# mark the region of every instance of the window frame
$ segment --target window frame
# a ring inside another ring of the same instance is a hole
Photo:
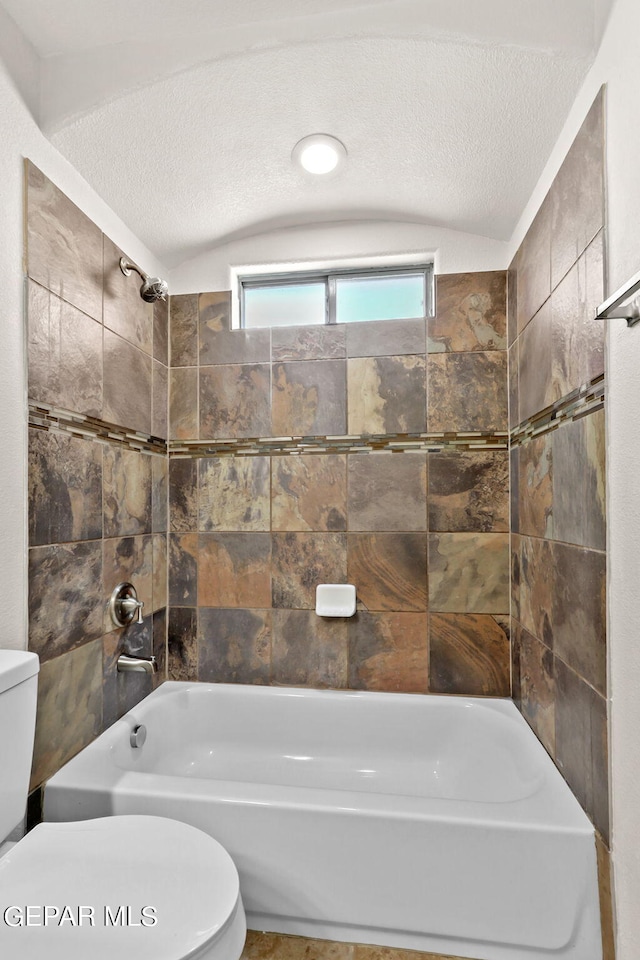
[[[274,329],[277,325],[266,327],[247,327],[245,321],[245,287],[256,289],[263,287],[290,286],[324,282],[325,286],[325,317],[324,326],[337,325],[336,312],[337,304],[336,281],[340,279],[361,280],[380,278],[391,278],[409,275],[422,275],[425,310],[424,317],[433,317],[434,293],[434,263],[431,261],[412,264],[350,268],[339,268],[261,273],[237,275],[240,330]],[[364,322],[392,322],[403,318],[386,318],[386,320],[350,321],[354,324]],[[282,328],[298,326],[296,324],[284,324]],[[403,319],[422,319],[413,317]],[[308,324],[314,326],[321,324]]]

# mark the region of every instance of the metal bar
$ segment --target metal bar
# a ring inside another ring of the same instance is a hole
[[[598,307],[595,315],[595,319],[626,319],[628,328],[634,326],[640,321],[640,271]]]

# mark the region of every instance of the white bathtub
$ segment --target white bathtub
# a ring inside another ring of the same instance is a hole
[[[188,822],[211,834],[227,848],[238,868],[250,928],[344,941],[372,943],[489,960],[601,960],[594,830],[555,767],[511,701],[501,700],[166,682],[50,779],[45,791],[45,820],[69,820],[128,813],[164,815]],[[148,738],[142,749],[129,746],[130,730],[136,723],[147,726]]]

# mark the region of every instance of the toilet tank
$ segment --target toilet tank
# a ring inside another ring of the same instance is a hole
[[[37,677],[39,662],[36,654],[23,651],[0,649],[0,844],[21,821],[24,815],[28,791],[34,739],[37,697]]]

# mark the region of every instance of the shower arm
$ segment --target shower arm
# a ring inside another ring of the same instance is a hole
[[[124,256],[120,258],[119,264],[121,271],[125,277],[130,276],[132,271],[134,271],[139,275],[143,282],[145,282],[149,279],[149,275],[145,274],[138,266],[127,260]]]

